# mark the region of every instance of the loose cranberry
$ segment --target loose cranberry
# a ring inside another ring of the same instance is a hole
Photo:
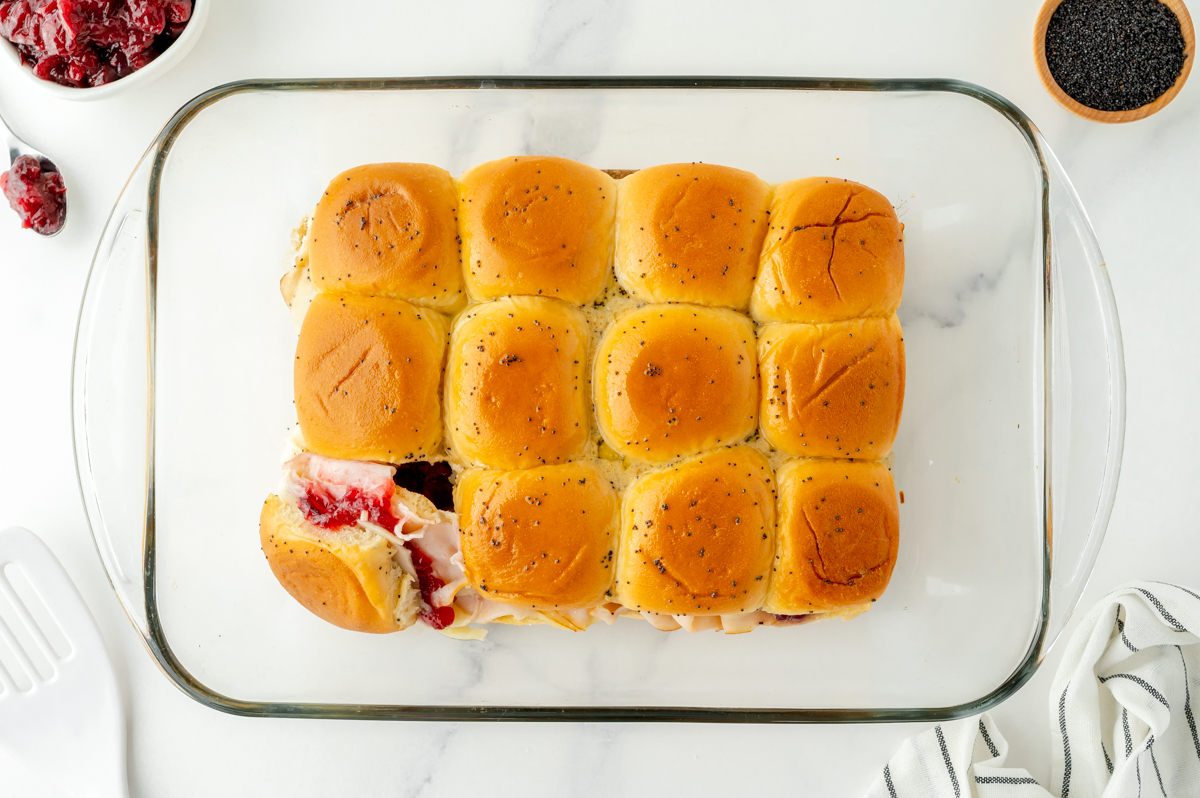
[[[10,205],[21,217],[23,227],[33,229],[44,236],[59,232],[65,220],[65,188],[61,175],[50,161],[23,155],[15,159],[9,171],[0,175],[0,190],[8,200]]]

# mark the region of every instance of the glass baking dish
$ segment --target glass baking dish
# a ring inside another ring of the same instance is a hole
[[[1124,372],[1115,302],[1093,231],[1068,178],[1029,118],[989,90],[956,81],[699,78],[425,78],[397,80],[245,81],[214,88],[181,107],[146,153],[117,203],[95,255],[80,315],[73,372],[73,420],[79,481],[93,535],[115,591],[159,666],[184,692],[208,706],[242,715],[334,718],[779,722],[944,720],[983,710],[1005,699],[1030,677],[1062,629],[1084,586],[1103,538],[1117,483],[1124,429]],[[908,273],[902,308],[908,360],[907,398],[892,469],[902,496],[900,554],[888,593],[863,617],[737,635],[660,633],[643,623],[621,622],[576,634],[540,627],[494,627],[484,642],[458,642],[424,630],[377,637],[343,632],[309,615],[279,588],[261,556],[256,529],[259,507],[277,481],[282,444],[291,422],[292,324],[277,287],[290,256],[289,235],[335,173],[363,162],[398,160],[433,162],[456,174],[487,159],[522,153],[568,156],[610,170],[697,159],[751,170],[772,183],[817,173],[849,177],[886,193],[906,226]]]

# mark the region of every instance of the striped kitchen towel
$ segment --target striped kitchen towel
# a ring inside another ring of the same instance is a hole
[[[988,714],[940,725],[907,740],[870,788],[866,798],[1048,798],[1132,798],[1136,796],[1166,796],[1173,798],[1200,796],[1200,743],[1193,700],[1200,692],[1200,594],[1185,588],[1158,582],[1135,582],[1113,591],[1091,610],[1071,638],[1051,688],[1052,774],[1048,792],[1024,770],[1005,766],[1007,745]]]

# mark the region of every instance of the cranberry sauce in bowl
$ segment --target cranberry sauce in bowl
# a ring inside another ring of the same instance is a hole
[[[46,84],[56,84],[77,95],[96,94],[88,90],[109,85],[148,67],[169,52],[172,57],[162,60],[173,63],[188,50],[206,11],[208,0],[0,0],[0,34],[9,44],[0,43],[0,49],[16,55],[13,59]],[[169,64],[160,64],[154,71],[160,72]]]
[[[20,216],[23,227],[47,236],[56,234],[63,226],[66,211],[65,186],[61,175],[54,164],[47,159],[22,154],[14,160],[10,169],[0,175],[0,189],[10,206]]]

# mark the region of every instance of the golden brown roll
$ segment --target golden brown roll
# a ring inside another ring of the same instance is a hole
[[[450,442],[461,460],[498,468],[510,469],[562,463],[578,455],[589,435],[587,371],[588,329],[581,312],[559,300],[531,297],[515,297],[473,306],[457,319],[451,340],[446,377],[446,402]]]
[[[462,275],[457,220],[457,192],[449,172],[429,164],[383,163],[359,166],[334,177],[316,207],[310,230],[309,263],[312,281],[318,291],[342,291],[397,298],[445,311],[453,309],[462,300]]]
[[[611,256],[616,198],[615,180],[599,170],[568,159],[542,156],[520,156],[500,159],[471,168],[459,178],[460,218],[466,286],[475,301],[514,294],[552,297],[576,304],[592,303],[604,290]]]
[[[273,494],[265,501],[260,518],[260,541],[271,570],[285,590],[307,609],[324,620],[342,628],[360,632],[387,633],[406,628],[414,622],[420,610],[420,596],[414,580],[403,572],[393,556],[393,548],[386,538],[354,526],[327,531],[308,523],[296,505],[287,503]]]
[[[762,390],[760,417],[761,432],[771,445],[788,454],[818,457],[882,458],[890,452],[898,427],[903,404],[905,377],[903,334],[895,314],[885,318],[870,318],[825,324],[771,324],[759,331],[758,351]]]
[[[759,388],[753,324],[746,317],[730,310],[671,304],[646,306],[622,316],[606,331],[597,351],[593,368],[593,391],[598,424],[607,444],[623,456],[650,462],[659,462],[739,440],[753,432],[757,423]]]
[[[616,597],[628,609],[673,615],[725,615],[757,610],[766,594],[775,536],[775,496],[769,464],[761,454],[745,446],[717,450],[685,461],[673,467],[643,475],[626,490],[621,510]]]
[[[455,596],[467,583],[461,564],[459,526],[456,514],[438,510],[428,498],[395,485],[397,468],[385,464],[334,459],[303,451],[286,462],[277,493],[267,499],[260,518],[260,540],[269,564],[283,587],[306,608],[331,623],[350,630],[384,633],[408,627],[417,619],[438,630],[456,622]]]
[[[891,205],[883,195],[861,184],[837,178],[815,177],[786,182],[776,187],[771,207],[770,226],[762,250],[760,266],[750,305],[752,316],[761,323],[778,321],[820,323],[865,316],[887,316],[900,305],[904,279],[903,230]]]
[[[307,448],[329,457],[398,463],[425,457],[437,451],[442,439],[440,388],[447,323],[441,314],[398,300],[343,293],[320,292],[314,299],[301,326],[294,365],[295,408]]]
[[[664,165],[641,169],[619,183],[615,266],[618,280],[634,297],[651,302],[684,302],[746,310],[758,268],[758,256],[768,227],[771,186],[749,172],[723,166],[693,163]]]
[[[764,610],[784,615],[831,612],[867,606],[884,593],[896,561],[899,539],[898,504],[891,474],[881,463],[822,459],[793,461],[780,468],[777,477],[779,509],[778,539],[774,566]]]
[[[618,506],[616,493],[600,471],[589,463],[575,463],[512,471],[472,470],[461,474],[456,491],[456,504],[462,520],[463,553],[469,582],[480,594],[493,601],[536,609],[557,610],[591,607],[602,603],[614,580],[612,564]]]

